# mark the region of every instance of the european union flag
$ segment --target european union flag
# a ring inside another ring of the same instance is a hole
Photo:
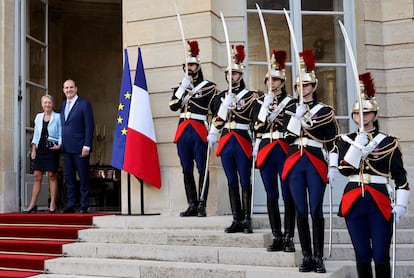
[[[111,165],[118,169],[123,170],[124,166],[124,158],[129,117],[131,101],[132,97],[132,86],[130,70],[128,55],[126,48],[124,51],[125,58],[122,79],[118,108],[118,112],[116,121],[116,125],[114,133],[114,138],[112,154],[112,158]]]

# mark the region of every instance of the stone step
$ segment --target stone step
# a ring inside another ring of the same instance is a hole
[[[232,223],[232,216],[228,215],[222,216],[194,217],[180,217],[176,215],[164,215],[144,216],[111,215],[107,216],[98,216],[93,218],[93,225],[100,228],[123,228],[127,229],[138,228],[142,229],[146,228],[161,229],[196,229],[201,230],[206,229],[222,231]],[[270,229],[270,227],[267,214],[254,214],[252,217],[252,224],[254,229]],[[403,217],[398,226],[398,230],[411,229],[414,227],[414,215],[409,214]],[[334,215],[332,219],[332,225],[333,229],[346,229],[346,226],[344,218]],[[325,228],[329,229],[329,215],[325,213]],[[310,219],[308,223],[312,223]]]
[[[180,262],[164,262],[154,261],[117,259],[71,258],[60,258],[46,261],[45,270],[48,274],[45,278],[54,277],[49,274],[62,275],[69,274],[79,277],[89,275],[95,277],[148,277],[191,278],[195,277],[206,278],[254,278],[277,277],[302,278],[316,278],[331,277],[336,278],[355,277],[347,274],[353,270],[349,262],[326,262],[327,273],[323,274],[312,273],[299,273],[297,267],[280,267],[241,265],[234,265]],[[39,278],[44,276],[40,275],[35,277]],[[54,276],[57,277],[65,277],[63,276]]]
[[[122,229],[104,228],[102,229],[89,229],[80,231],[79,236],[79,241],[96,242],[146,244],[171,245],[207,246],[247,247],[265,247],[272,242],[272,235],[269,230],[259,229],[261,230],[255,230],[253,234],[246,234],[240,233],[228,234],[220,230],[200,230],[178,229]]]
[[[184,262],[214,264],[237,265],[266,266],[291,267],[297,266],[295,259],[295,253],[277,252],[268,252],[263,248],[228,247],[194,246],[186,246],[152,245],[93,243],[76,243],[66,245],[62,248],[65,256],[75,257],[133,259],[141,260],[156,261]]]
[[[262,248],[232,247],[195,246],[136,244],[98,243],[83,242],[64,245],[63,250],[65,256],[76,257],[111,258],[134,259],[148,260],[211,263],[249,265],[280,266],[296,266],[300,263],[302,256],[300,250],[300,245],[296,244],[297,251],[293,253],[279,252],[269,252]],[[329,246],[325,243],[324,254],[330,260],[355,260],[355,255],[354,250],[351,244],[333,244],[330,258],[329,256]],[[414,261],[414,252],[410,244],[400,244],[396,250],[396,256],[399,261]]]
[[[265,247],[271,243],[273,238],[270,229],[255,229],[253,234],[242,234],[244,233],[228,234],[218,230],[161,229],[138,229],[140,228],[131,229],[101,228],[103,229],[88,229],[79,231],[79,235],[78,239],[81,241],[94,242],[110,242],[115,243],[158,244],[178,245],[211,246],[246,247]],[[334,229],[332,232],[332,244],[347,244],[351,242],[347,229]],[[397,243],[400,244],[414,243],[414,229],[397,229]],[[325,242],[329,241],[329,230],[325,228]],[[299,243],[298,234],[295,230],[295,243]]]

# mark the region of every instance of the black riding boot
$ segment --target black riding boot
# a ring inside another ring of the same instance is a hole
[[[283,236],[281,230],[281,224],[280,213],[279,209],[278,202],[277,200],[269,200],[268,198],[267,203],[267,208],[270,226],[272,231],[273,237],[273,242],[271,245],[267,246],[266,250],[270,252],[279,251],[283,250]]]
[[[297,225],[300,242],[302,251],[303,259],[302,264],[300,264],[299,268],[299,272],[309,272],[314,270],[314,261],[312,257],[311,239],[310,235],[310,231],[309,226],[308,219],[309,218],[298,215],[297,220]]]
[[[253,233],[251,222],[251,218],[252,192],[252,186],[250,185],[246,187],[242,187],[242,202],[243,206],[244,218],[243,225],[244,233]]]
[[[201,197],[203,189],[204,175],[200,175],[199,182],[199,196],[198,215],[196,216],[201,217],[206,217],[206,208],[207,200],[209,185],[209,173],[207,173],[207,176],[204,191],[203,197],[202,195]]]
[[[375,264],[375,270],[376,278],[389,278],[391,277],[391,273],[390,262],[383,264]]]
[[[293,201],[286,201],[284,202],[285,206],[284,225],[284,232],[285,230],[284,237],[284,252],[295,252],[295,246],[293,240],[294,236],[295,224],[295,216],[296,218],[295,207]]]
[[[183,217],[193,216],[197,216],[197,204],[198,206],[196,187],[193,173],[184,173],[184,181],[185,189],[188,205],[188,207],[186,211],[180,213],[180,216]]]
[[[357,273],[359,278],[373,278],[372,270],[371,265],[371,263],[364,263],[358,262],[356,263]]]
[[[232,233],[243,232],[243,228],[242,223],[243,219],[243,215],[241,207],[240,195],[238,186],[234,187],[229,187],[229,196],[232,213],[233,217],[233,221],[231,225],[225,229],[226,234],[227,233]]]
[[[313,228],[313,245],[314,249],[315,265],[315,272],[320,273],[326,273],[326,270],[323,259],[324,243],[324,219],[322,218],[317,218],[312,220]]]

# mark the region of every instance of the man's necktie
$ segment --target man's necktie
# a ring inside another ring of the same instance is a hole
[[[64,111],[65,120],[67,120],[69,112],[70,112],[70,108],[71,102],[70,100],[67,100],[65,107],[65,113]]]

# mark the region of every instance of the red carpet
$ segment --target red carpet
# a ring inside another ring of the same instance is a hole
[[[45,260],[62,256],[62,245],[76,241],[78,237],[78,231],[84,229],[92,227],[93,216],[109,215],[102,213],[75,214],[58,214],[40,213],[32,214],[10,213],[0,214],[0,278],[17,277],[29,277],[43,273]]]

